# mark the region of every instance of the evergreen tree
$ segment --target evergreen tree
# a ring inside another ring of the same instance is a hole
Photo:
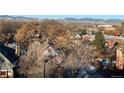
[[[80,35],[86,35],[87,34],[86,29],[82,29],[84,30],[81,30]]]
[[[98,49],[101,51],[105,51],[106,50],[105,43],[105,39],[103,34],[99,31],[99,33],[98,31],[95,35],[95,38],[93,42],[93,46],[94,44],[97,48]]]

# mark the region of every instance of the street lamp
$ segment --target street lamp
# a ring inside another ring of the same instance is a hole
[[[45,59],[44,64],[44,79],[46,76],[45,74],[46,70],[45,72],[46,68],[46,64],[48,61],[49,60]]]

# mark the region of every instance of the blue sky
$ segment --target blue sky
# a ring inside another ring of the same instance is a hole
[[[44,19],[46,18],[51,19],[57,19],[70,18],[89,18],[102,19],[124,19],[124,15],[21,15],[23,16],[31,18],[35,18]],[[16,16],[18,16],[17,14]]]

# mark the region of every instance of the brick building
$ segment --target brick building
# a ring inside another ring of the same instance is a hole
[[[104,35],[105,39],[108,44],[108,47],[111,48],[113,47],[115,43],[118,43],[120,45],[124,44],[124,37],[113,36],[109,35]]]
[[[120,70],[123,70],[124,68],[124,61],[123,57],[122,48],[120,46],[116,51],[116,68]]]
[[[112,48],[116,42],[117,43],[120,45],[124,44],[124,37],[113,36],[109,35],[104,35],[104,37],[109,48]],[[91,42],[95,39],[95,35],[82,35],[82,40],[85,41],[91,41]]]

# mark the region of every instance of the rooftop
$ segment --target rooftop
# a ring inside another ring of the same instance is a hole
[[[106,35],[104,35],[105,39],[108,40],[124,40],[124,37],[118,36],[120,37],[116,36]]]
[[[14,67],[14,66],[1,52],[0,55],[0,69],[5,68],[10,68]]]

